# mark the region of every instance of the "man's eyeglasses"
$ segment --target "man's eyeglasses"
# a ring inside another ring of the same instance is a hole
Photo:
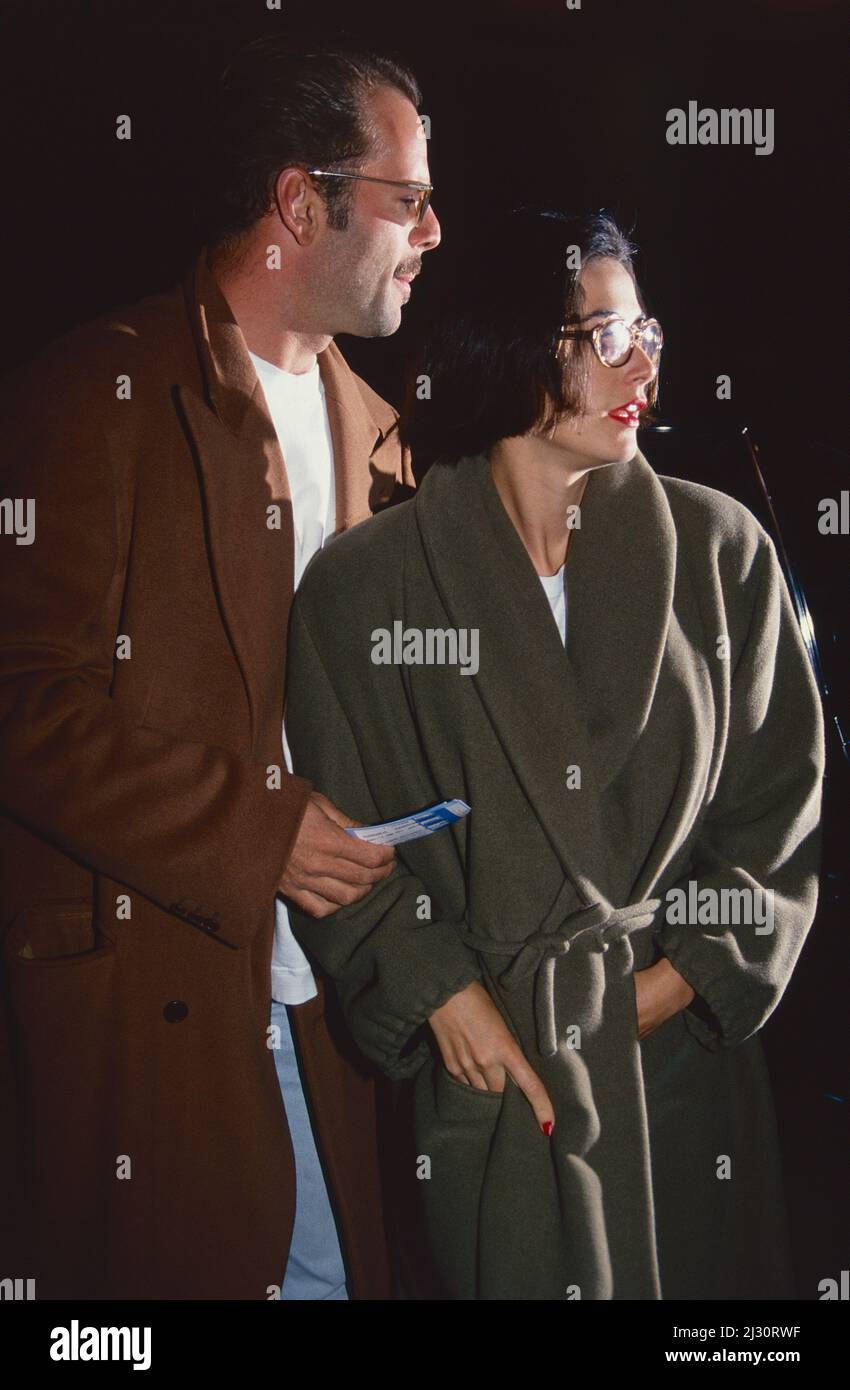
[[[663,333],[659,322],[653,318],[639,320],[630,326],[620,316],[613,316],[591,329],[569,328],[562,324],[562,338],[590,339],[600,361],[608,367],[619,367],[628,362],[636,342],[648,357],[654,368],[658,368],[663,342]]]
[[[415,207],[416,225],[421,225],[428,209],[433,190],[433,185],[427,183],[393,180],[353,173],[347,173],[311,168],[306,172],[314,177],[328,177],[370,182],[410,189],[416,191]]]

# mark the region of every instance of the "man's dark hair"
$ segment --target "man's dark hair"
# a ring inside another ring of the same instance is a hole
[[[289,165],[357,171],[374,147],[375,136],[365,103],[368,93],[382,86],[394,87],[418,109],[422,97],[414,75],[401,61],[358,40],[344,39],[339,42],[275,34],[254,40],[237,53],[219,78],[207,162],[205,208],[205,239],[209,245],[228,248],[273,206],[276,176]],[[340,230],[347,225],[353,186],[348,180],[317,180],[328,208],[328,224]]]
[[[595,260],[609,257],[625,267],[634,280],[633,260],[637,250],[605,210],[574,216],[553,209],[520,208],[487,224],[487,246],[461,253],[460,262],[444,281],[407,377],[400,426],[402,438],[411,448],[417,478],[437,459],[449,462],[487,452],[498,441],[549,426],[560,416],[580,413],[586,400],[592,344],[575,339],[566,366],[557,352],[563,323],[580,313],[579,268]],[[429,396],[420,400],[421,377],[429,378]]]

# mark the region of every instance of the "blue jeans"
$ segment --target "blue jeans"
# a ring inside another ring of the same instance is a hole
[[[280,1045],[274,1052],[277,1072],[294,1150],[296,1174],[296,1211],[291,1245],[281,1292],[282,1300],[347,1300],[345,1272],[335,1223],[314,1139],[302,1086],[286,1005],[272,1001],[270,1022],[279,1029]]]

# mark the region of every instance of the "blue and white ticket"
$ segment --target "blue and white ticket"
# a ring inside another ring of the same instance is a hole
[[[376,844],[398,844],[428,836],[460,820],[470,812],[471,807],[461,800],[454,799],[445,801],[409,816],[377,825],[352,827],[346,827],[346,832],[353,837]]]

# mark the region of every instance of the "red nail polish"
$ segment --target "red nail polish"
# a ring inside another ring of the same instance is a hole
[[[553,1130],[554,1125],[552,1121],[547,1121],[542,1124],[541,1128],[546,1137],[550,1137]]]

